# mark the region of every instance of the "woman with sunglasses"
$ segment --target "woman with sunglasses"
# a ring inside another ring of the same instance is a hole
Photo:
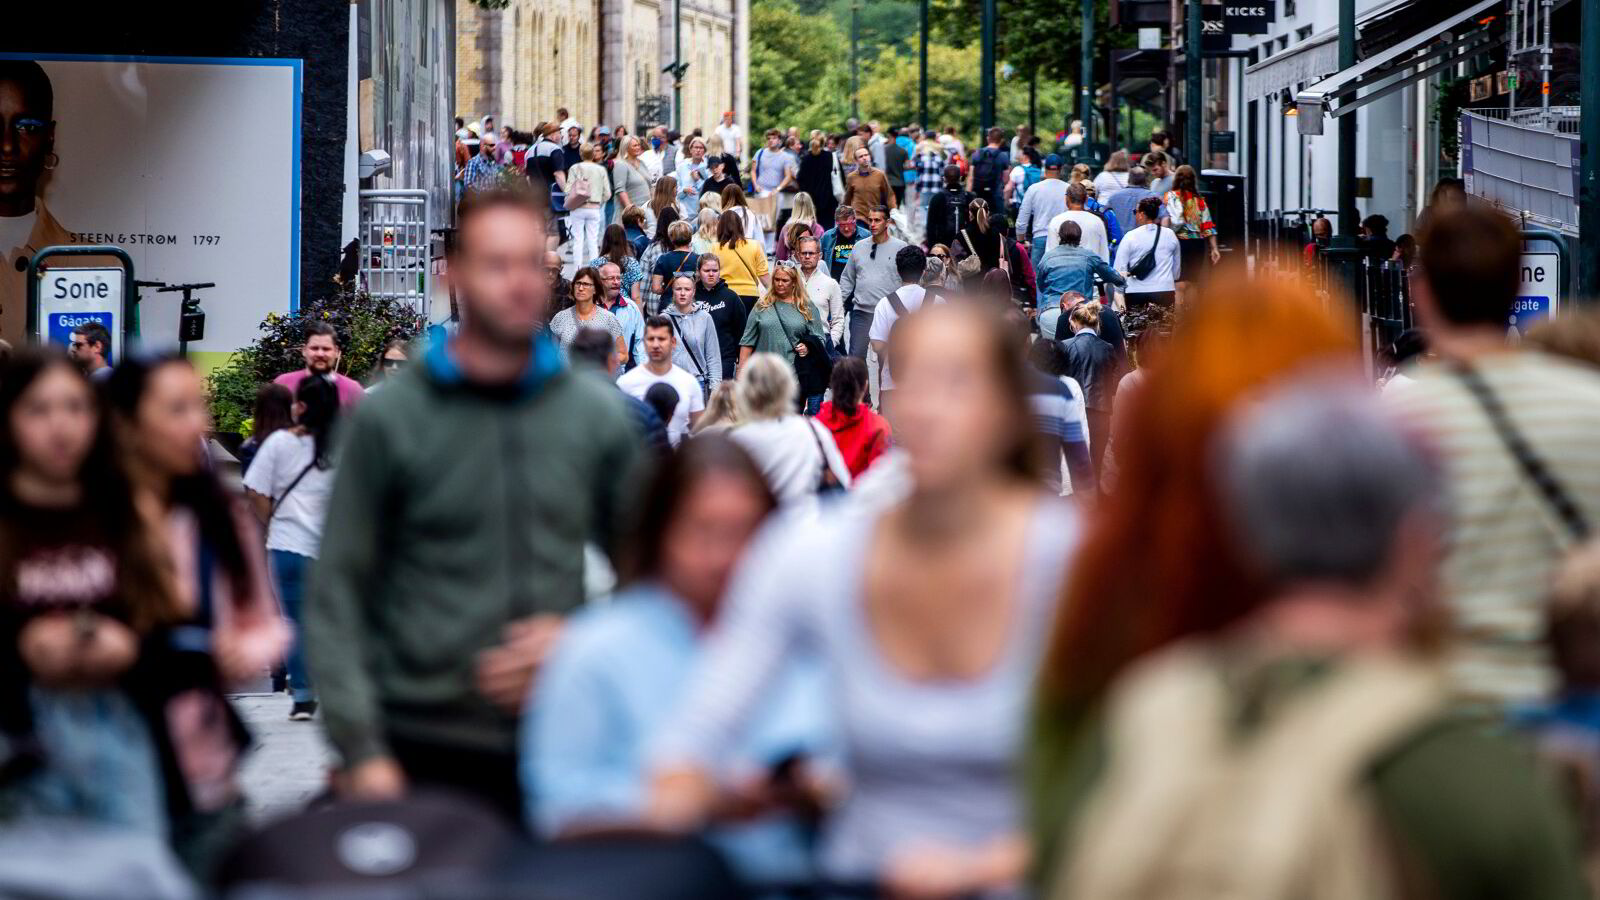
[[[365,391],[370,395],[400,374],[409,360],[407,342],[395,338],[386,344],[375,368],[374,381]]]
[[[621,324],[615,315],[598,304],[602,289],[600,274],[595,267],[583,267],[572,278],[572,293],[573,305],[555,314],[550,323],[550,332],[565,353],[580,330],[587,328],[603,330],[613,335],[619,358],[626,358],[627,352]]]

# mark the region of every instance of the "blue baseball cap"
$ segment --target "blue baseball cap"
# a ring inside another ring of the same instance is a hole
[[[1057,154],[1052,153],[1046,157],[1044,163],[1046,168],[1053,168],[1058,169],[1062,167],[1064,163],[1062,157]]]

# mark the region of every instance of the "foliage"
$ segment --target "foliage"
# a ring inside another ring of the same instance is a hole
[[[974,45],[963,49],[929,44],[929,115],[934,125],[954,124],[962,134],[975,134],[978,126],[978,110],[974,101],[979,89],[979,48]],[[863,117],[894,121],[917,109],[919,73],[917,59],[890,58],[873,66],[871,79],[862,83],[860,101]],[[1071,85],[1058,81],[1041,81],[1037,99],[1039,124],[1042,131],[1053,132],[1052,123],[1058,123],[1071,112],[1073,100]],[[1014,82],[1002,86],[997,99],[996,114],[1000,123],[1026,122],[1028,114],[1026,84]]]
[[[486,10],[500,10],[508,8],[511,4],[511,0],[469,0],[473,5]]]
[[[1469,102],[1470,92],[1470,78],[1444,78],[1438,83],[1433,108],[1433,121],[1438,126],[1440,153],[1444,159],[1453,163],[1457,158],[1459,151],[1459,123],[1462,112]]]
[[[296,314],[270,313],[260,327],[262,335],[252,344],[234,353],[226,365],[215,370],[207,378],[216,430],[239,434],[251,415],[258,387],[279,374],[304,367],[300,351],[307,322],[322,321],[335,327],[343,351],[338,371],[359,381],[366,378],[385,347],[392,340],[411,341],[421,333],[425,323],[411,307],[389,298],[377,298],[365,293],[332,295],[302,306]]]
[[[848,78],[848,41],[829,17],[805,14],[789,2],[769,2],[754,6],[751,13],[751,47],[750,94],[753,125],[759,128],[780,124],[837,131],[849,113]]]
[[[758,130],[771,126],[840,131],[850,113],[849,0],[754,0],[751,21],[751,128]],[[1037,124],[1044,133],[1058,130],[1071,115],[1078,72],[1078,0],[1000,0],[998,46],[999,70],[997,113],[1002,124],[1027,121],[1028,72],[1039,71]],[[905,0],[859,2],[859,105],[862,118],[900,124],[915,116],[918,108],[918,3]],[[978,124],[977,0],[934,0],[930,19],[929,114],[935,124],[955,124],[971,141]],[[1128,38],[1102,28],[1098,44]],[[1007,68],[1018,74],[1006,79]]]
[[[1025,74],[1037,71],[1042,79],[1057,79],[1075,84],[1080,77],[1082,0],[997,0],[996,56]],[[940,40],[956,47],[976,46],[980,38],[981,0],[933,0],[930,15],[933,33]],[[1109,23],[1109,4],[1097,3],[1093,59],[1106,60],[1112,47],[1131,46],[1132,37],[1126,32],[1111,30]]]

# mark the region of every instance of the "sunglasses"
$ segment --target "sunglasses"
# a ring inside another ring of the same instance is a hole
[[[408,361],[403,359],[392,359],[386,358],[381,361],[382,368],[386,371],[398,370],[404,368]]]
[[[929,254],[934,258],[943,260],[947,260],[949,257],[947,253],[935,253]]]

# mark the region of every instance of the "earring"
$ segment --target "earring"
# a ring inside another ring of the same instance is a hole
[[[47,156],[44,168],[48,170],[52,170],[58,167],[60,161],[58,155],[53,152],[47,155]]]

